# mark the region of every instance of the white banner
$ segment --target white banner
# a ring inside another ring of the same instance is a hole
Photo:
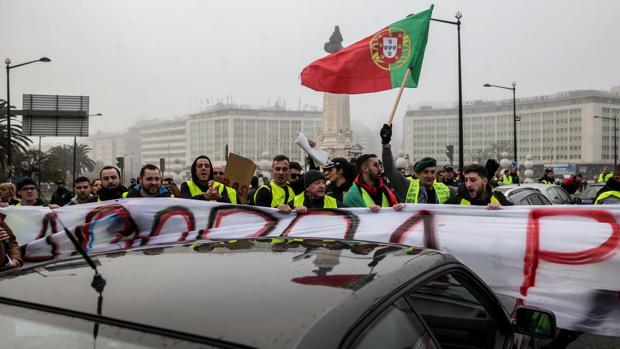
[[[496,211],[489,211],[482,207],[441,205],[409,205],[401,212],[385,209],[378,213],[372,213],[367,209],[310,210],[306,215],[283,215],[274,209],[222,204],[191,200],[163,199],[131,199],[65,207],[54,210],[42,207],[11,207],[0,210],[0,216],[16,236],[25,253],[25,261],[32,262],[64,258],[76,251],[63,231],[63,226],[76,233],[89,252],[108,251],[122,248],[167,242],[269,236],[340,238],[430,247],[451,253],[472,269],[498,293],[520,298],[526,303],[555,311],[559,327],[604,335],[620,335],[620,258],[617,254],[620,242],[620,206],[534,206],[506,207]]]

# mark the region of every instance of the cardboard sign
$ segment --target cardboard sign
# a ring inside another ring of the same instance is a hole
[[[256,164],[251,160],[230,152],[224,175],[224,184],[236,190],[241,199],[241,203],[247,203],[247,193],[248,193],[251,181],[256,169]]]

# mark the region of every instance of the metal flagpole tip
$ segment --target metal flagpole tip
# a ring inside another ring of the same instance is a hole
[[[461,11],[457,11],[455,15],[455,17],[458,21],[459,20],[462,18],[462,14]]]
[[[6,65],[12,64],[11,63],[11,59],[7,57],[6,59],[5,57],[5,61],[4,61]]]
[[[512,84],[513,88],[517,87],[516,86],[516,82],[513,81]]]

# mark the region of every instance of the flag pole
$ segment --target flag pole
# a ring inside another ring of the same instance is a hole
[[[403,91],[405,87],[407,81],[410,75],[411,70],[412,69],[408,68],[401,84],[401,86],[398,93],[395,101],[394,102],[391,112],[388,117],[387,120],[387,125],[391,125],[397,108]]]

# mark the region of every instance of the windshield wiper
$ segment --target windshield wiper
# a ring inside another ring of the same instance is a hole
[[[57,215],[58,221],[61,225],[65,233],[72,243],[76,249],[87,263],[95,272],[93,279],[91,283],[91,287],[99,294],[97,304],[97,315],[101,317],[102,310],[102,306],[103,298],[102,293],[106,285],[106,281],[98,271],[96,264],[88,255],[81,245],[78,240],[64,224]],[[94,341],[93,345],[96,346],[96,339],[98,334],[99,326],[99,322],[95,322],[93,331]]]

